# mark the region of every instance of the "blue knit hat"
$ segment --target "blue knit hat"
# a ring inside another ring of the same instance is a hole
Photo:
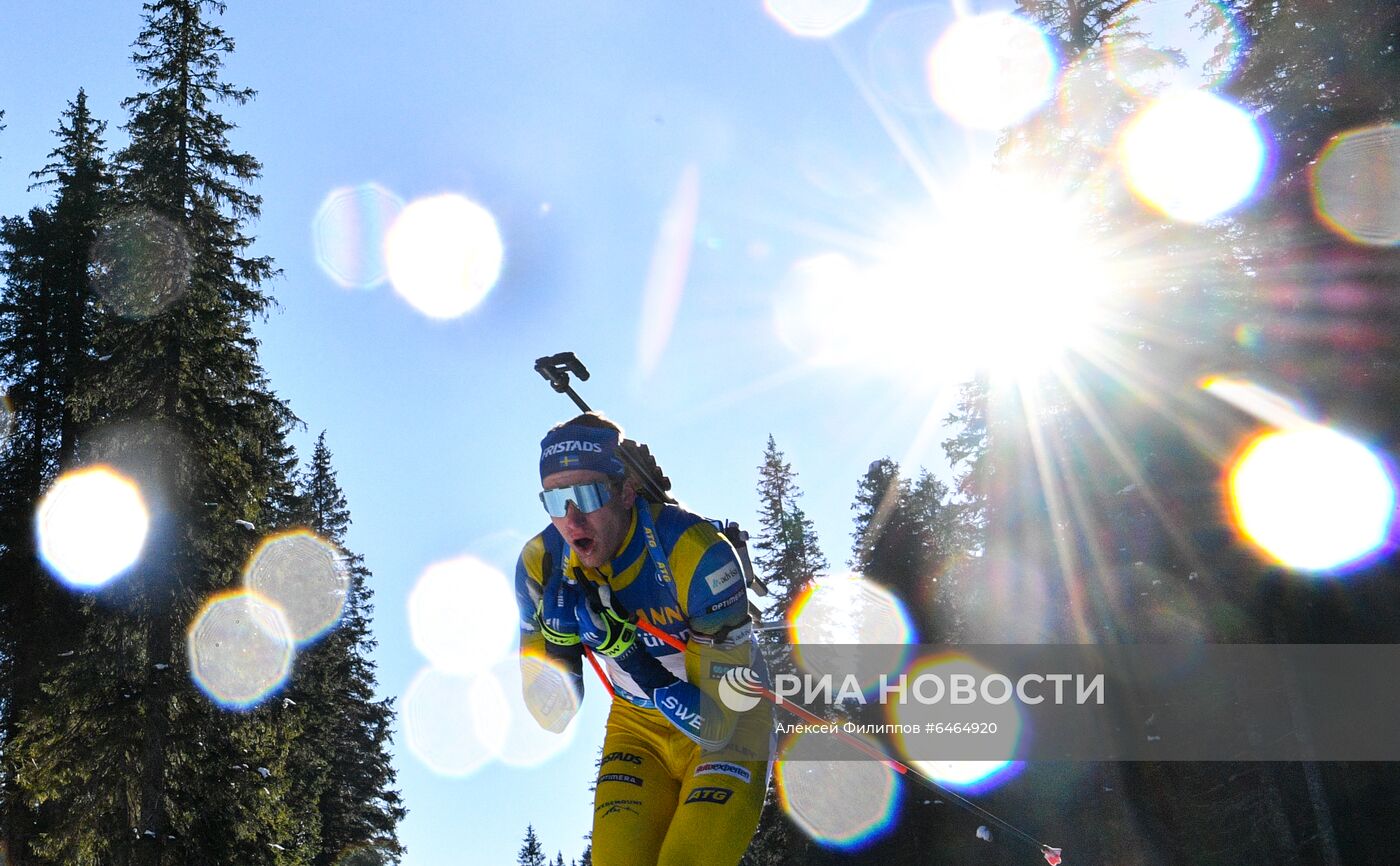
[[[540,471],[541,480],[557,472],[572,470],[593,470],[618,479],[625,475],[625,467],[618,453],[622,437],[616,430],[573,424],[566,424],[549,432],[541,442]]]

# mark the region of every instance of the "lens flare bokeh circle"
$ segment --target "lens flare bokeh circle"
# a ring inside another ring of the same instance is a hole
[[[1175,220],[1198,223],[1220,216],[1247,201],[1259,182],[1268,152],[1259,129],[1247,112],[1220,98],[1200,91],[1174,90],[1145,106],[1126,126],[1118,139],[1118,157],[1128,184],[1138,199]]]
[[[223,593],[210,599],[191,624],[187,633],[187,651],[191,675],[196,685],[217,704],[230,709],[243,709],[256,705],[285,683],[292,669],[295,641],[283,612],[273,603],[252,592],[242,590]]]
[[[403,202],[390,191],[375,183],[368,183],[332,190],[322,202],[313,220],[312,230],[315,256],[324,273],[344,288],[369,289],[383,282],[387,277],[384,249],[386,233],[404,207]]]
[[[869,7],[869,0],[764,0],[764,9],[771,18],[792,35],[808,38],[827,38],[833,36],[860,18]]]
[[[581,707],[581,695],[570,672],[559,662],[540,654],[522,653],[519,662],[518,678],[521,686],[519,690],[527,712],[532,715],[540,729],[555,734],[564,732]],[[510,681],[504,675],[502,681]]]
[[[793,604],[789,616],[790,630],[794,644],[907,644],[913,636],[912,624],[902,602],[889,591],[853,572],[824,577],[810,585]]]
[[[775,297],[775,326],[780,340],[793,352],[815,365],[836,365],[860,361],[865,355],[869,340],[867,335],[879,334],[883,318],[877,304],[872,304],[859,288],[866,283],[864,271],[847,257],[838,253],[826,253],[800,260],[791,266]]]
[[[788,625],[794,661],[804,673],[834,676],[840,685],[853,675],[863,694],[868,694],[878,685],[880,674],[901,669],[906,662],[914,630],[904,603],[883,587],[854,573],[822,577],[806,588],[790,608]],[[800,703],[806,698],[795,696]]]
[[[801,733],[785,741],[774,769],[776,790],[782,810],[807,836],[826,847],[855,851],[876,840],[892,828],[901,798],[901,788],[894,769],[888,764],[872,758],[853,747],[831,740],[831,735],[819,733]],[[860,738],[874,749],[874,744]]]
[[[508,708],[502,686],[493,676],[461,676],[429,667],[423,670],[415,677],[403,697],[402,716],[407,745],[412,754],[433,772],[443,776],[460,777],[470,775],[498,756],[507,739]]]
[[[71,587],[89,589],[102,587],[135,564],[143,550],[151,520],[140,490],[135,482],[110,467],[98,465],[65,473],[59,477],[37,505],[35,528],[40,555],[50,572]]]
[[[497,282],[504,261],[504,246],[495,218],[482,206],[460,195],[448,194],[415,200],[404,207],[388,232],[385,243],[385,259],[389,278],[398,294],[422,314],[435,319],[452,319],[471,311],[481,303]]]
[[[954,19],[954,12],[945,4],[924,4],[894,10],[883,16],[869,40],[867,52],[867,75],[870,85],[881,104],[912,113],[927,113],[935,109],[928,81],[928,58],[931,49]]]
[[[116,215],[100,228],[92,249],[90,275],[91,285],[112,311],[127,319],[141,319],[156,315],[183,296],[189,286],[193,255],[182,227],[162,216],[145,209],[132,209]]]
[[[501,722],[505,730],[496,756],[504,765],[515,767],[534,767],[545,763],[570,747],[580,726],[570,723],[581,707],[580,697],[569,674],[548,660],[537,657],[509,658],[498,663],[487,673],[498,684],[504,703]]]
[[[1363,565],[1389,545],[1396,509],[1396,480],[1390,467],[1378,455],[1357,440],[1318,424],[1266,433],[1250,441],[1230,468],[1227,482],[1234,521],[1239,531],[1273,560],[1293,570],[1317,573],[1343,572]]]
[[[1393,123],[1348,131],[1332,138],[1319,154],[1311,172],[1311,188],[1315,212],[1319,220],[1332,231],[1354,243],[1375,246],[1400,246],[1400,124]]]
[[[339,551],[331,544],[308,530],[300,529],[274,535],[264,540],[253,554],[244,572],[244,586],[278,606],[286,617],[297,643],[306,643],[321,635],[338,621],[344,609],[349,589],[349,575]]]
[[[1175,0],[1133,0],[1104,31],[1101,42],[1114,81],[1134,96],[1149,98],[1171,88],[1214,90],[1224,84],[1238,67],[1244,53],[1245,41],[1243,27],[1235,13],[1218,0],[1206,0],[1193,4],[1183,4]]]
[[[1009,13],[999,12],[959,18],[948,28],[930,52],[927,64],[928,83],[935,103],[958,123],[977,129],[1001,129],[1026,118],[1053,97],[1058,70],[1056,58],[1044,33],[1032,22]]]
[[[515,642],[519,616],[511,584],[500,570],[471,555],[432,564],[421,575],[409,597],[408,609],[411,634],[415,646],[433,666],[445,672],[461,675],[473,674],[487,669],[509,653]]]
[[[981,701],[969,704],[954,704],[944,696],[934,702],[937,691],[919,683],[921,677],[937,677],[950,689],[953,675],[960,674],[971,675],[979,680],[995,672],[962,653],[945,653],[917,660],[905,673],[905,700],[901,701],[892,696],[883,703],[891,723],[922,731],[928,723],[995,725],[995,732],[978,733],[975,739],[935,734],[895,734],[894,743],[905,760],[939,783],[960,791],[981,792],[997,787],[1019,772],[1020,762],[1010,761],[1022,733],[1023,722],[1015,699],[996,705]],[[946,759],[930,756],[945,749],[954,750],[970,744],[978,750],[990,749],[997,755],[1006,754],[1007,760],[951,754]]]

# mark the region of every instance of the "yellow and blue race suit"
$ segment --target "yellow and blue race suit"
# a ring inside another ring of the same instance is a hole
[[[618,615],[643,620],[686,646],[684,653],[643,630],[636,636],[647,652],[679,680],[695,684],[712,699],[706,706],[722,715],[706,730],[721,730],[722,749],[703,749],[683,727],[685,713],[661,713],[644,687],[613,658],[604,657],[614,692],[595,791],[592,857],[597,866],[737,864],[753,835],[766,791],[771,721],[766,705],[744,714],[732,712],[720,698],[718,684],[726,671],[740,666],[763,671],[750,626],[744,578],[733,548],[713,524],[676,506],[649,504],[639,500],[619,554],[599,569],[585,568],[552,525],[526,543],[517,565],[515,585],[520,614],[522,662],[530,656],[550,656],[567,664],[581,689],[581,650],[546,641],[539,613],[545,593],[559,581],[588,582],[604,589]],[[649,509],[639,520],[639,508]]]

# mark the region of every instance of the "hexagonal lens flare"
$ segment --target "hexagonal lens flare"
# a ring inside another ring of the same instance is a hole
[[[1267,150],[1257,125],[1247,113],[1223,99],[1199,91],[1170,91],[1140,111],[1121,133],[1118,143],[1119,158],[1130,188],[1142,201],[1174,219],[1194,223],[1205,222],[1241,205],[1255,190],[1266,162]]]
[[[91,252],[91,285],[111,310],[126,318],[139,319],[154,316],[178,300],[188,289],[194,256],[182,226],[149,210],[138,208],[120,213],[106,222],[99,231]]]
[[[889,831],[898,808],[901,789],[894,770],[887,764],[867,757],[853,747],[847,746],[845,759],[832,759],[834,745],[826,733],[802,733],[785,742],[774,771],[780,805],[786,814],[811,838],[824,846],[850,850],[859,849]],[[820,760],[807,755],[822,755]]]
[[[1341,236],[1355,243],[1376,246],[1395,246],[1400,243],[1400,124],[1386,124],[1349,131],[1333,138],[1321,151],[1312,170],[1311,182],[1315,212],[1324,225]]]
[[[1230,468],[1227,484],[1236,528],[1268,556],[1285,567],[1305,572],[1322,573],[1344,572],[1362,566],[1389,545],[1395,518],[1396,484],[1392,471],[1379,456],[1355,439],[1317,424],[1262,434],[1249,442]]]
[[[418,311],[433,319],[452,319],[467,313],[479,305],[498,281],[504,258],[504,246],[494,217],[482,206],[459,195],[449,194],[420,199],[412,202],[403,209],[388,232],[385,243],[385,256],[388,275],[396,291]]]
[[[1001,129],[1022,120],[1051,99],[1058,73],[1057,61],[1044,33],[1031,21],[1006,13],[998,12],[957,19],[940,38],[929,55],[927,69],[929,85],[935,103],[960,124],[979,129]]]
[[[274,603],[250,591],[230,591],[211,598],[192,623],[187,634],[187,650],[191,675],[198,688],[224,708],[243,709],[256,705],[285,683],[291,672],[295,643],[291,628],[282,612]]]
[[[141,554],[149,528],[150,518],[140,490],[133,481],[110,467],[99,465],[68,472],[59,477],[40,501],[36,511],[36,532],[41,558],[52,573],[69,586],[82,589],[100,588],[132,566]]]
[[[254,552],[244,573],[245,586],[278,606],[286,617],[297,643],[306,643],[321,635],[338,621],[344,609],[349,589],[349,575],[339,551],[332,545],[308,530],[296,530],[268,537]]]
[[[314,250],[318,264],[331,279],[344,288],[369,289],[383,282],[388,275],[384,252],[385,236],[405,205],[397,196],[378,184],[368,183],[353,187],[341,187],[330,192],[319,207],[312,226]]]
[[[501,571],[474,557],[463,557],[434,564],[425,570],[409,597],[409,619],[414,644],[432,665],[446,672],[465,675],[485,670],[507,655],[516,640],[518,616],[512,586]],[[469,622],[474,624],[469,629],[462,625]]]
[[[466,677],[426,667],[413,680],[403,698],[403,723],[409,750],[432,771],[442,776],[461,777],[472,774],[498,755],[505,743],[508,711],[501,687],[494,677]]]

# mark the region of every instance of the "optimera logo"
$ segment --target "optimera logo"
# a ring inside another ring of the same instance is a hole
[[[719,682],[718,690],[721,700],[727,708],[742,713],[752,710],[763,698],[763,681],[752,669],[745,667],[735,667],[727,670]]]

